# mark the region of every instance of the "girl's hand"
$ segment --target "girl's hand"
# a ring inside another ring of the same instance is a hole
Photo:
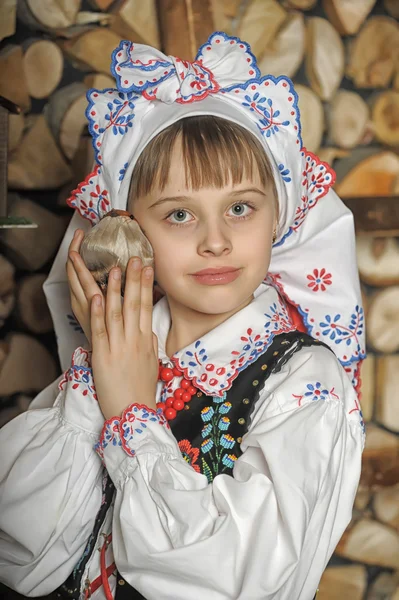
[[[80,246],[84,236],[84,231],[77,229],[69,247],[68,256],[66,267],[70,292],[72,310],[84,332],[89,344],[89,349],[91,349],[91,329],[90,308],[93,297],[97,294],[103,295],[99,287],[94,278],[84,263],[79,253]]]
[[[158,377],[158,340],[152,329],[153,293],[153,270],[150,266],[142,270],[141,259],[134,256],[128,263],[123,305],[121,299],[121,273],[119,268],[113,268],[110,273],[106,301],[99,295],[94,296],[91,306],[92,356],[93,374],[98,400],[105,419],[121,415],[124,409],[133,403],[146,404],[149,408],[156,409],[156,389]]]

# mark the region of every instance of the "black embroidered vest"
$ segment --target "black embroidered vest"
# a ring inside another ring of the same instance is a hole
[[[209,396],[199,391],[185,407],[170,423],[171,429],[178,443],[183,456],[196,471],[206,475],[210,484],[219,473],[232,475],[234,463],[241,454],[240,443],[249,426],[252,413],[267,379],[271,374],[279,371],[295,353],[303,347],[322,345],[331,350],[327,345],[298,330],[276,336],[267,350],[252,363],[239,373],[230,389],[225,394],[223,398]],[[93,551],[108,509],[112,501],[115,489],[111,479],[104,470],[103,489],[103,502],[96,518],[94,528],[81,558],[66,582],[56,590],[56,597],[64,599],[78,600],[85,567]],[[147,600],[116,571],[117,581],[115,600]]]

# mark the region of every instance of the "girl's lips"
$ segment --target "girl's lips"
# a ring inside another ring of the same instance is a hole
[[[194,279],[199,283],[203,285],[221,285],[229,283],[235,280],[240,275],[241,269],[237,269],[235,270],[231,270],[227,272],[223,273],[219,273],[199,275],[193,275]]]

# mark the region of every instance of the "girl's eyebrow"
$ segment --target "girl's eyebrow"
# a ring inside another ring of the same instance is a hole
[[[174,196],[170,197],[161,198],[149,207],[149,210],[159,205],[169,202],[180,202],[195,203],[194,197],[186,196]],[[246,193],[256,193],[266,198],[266,193],[255,187],[252,187],[241,190],[237,190],[231,192],[225,195],[232,198],[242,195]]]

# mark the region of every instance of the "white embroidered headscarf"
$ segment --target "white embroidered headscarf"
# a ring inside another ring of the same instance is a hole
[[[62,369],[69,367],[73,351],[85,342],[84,335],[72,314],[65,268],[68,249],[74,231],[78,228],[87,230],[112,208],[126,209],[131,175],[140,153],[157,134],[177,120],[194,115],[214,115],[237,123],[251,132],[260,140],[271,163],[277,188],[279,205],[279,223],[270,266],[265,281],[274,286],[299,314],[308,333],[331,346],[357,388],[359,381],[358,365],[365,356],[364,318],[356,260],[353,216],[331,188],[335,175],[331,168],[303,147],[297,95],[290,78],[261,75],[248,43],[216,31],[199,50],[195,60],[191,63],[163,53],[149,46],[123,41],[113,54],[111,69],[117,83],[117,89],[91,90],[87,93],[89,104],[86,112],[95,151],[97,166],[73,193],[68,203],[76,209],[44,288],[54,323]]]

